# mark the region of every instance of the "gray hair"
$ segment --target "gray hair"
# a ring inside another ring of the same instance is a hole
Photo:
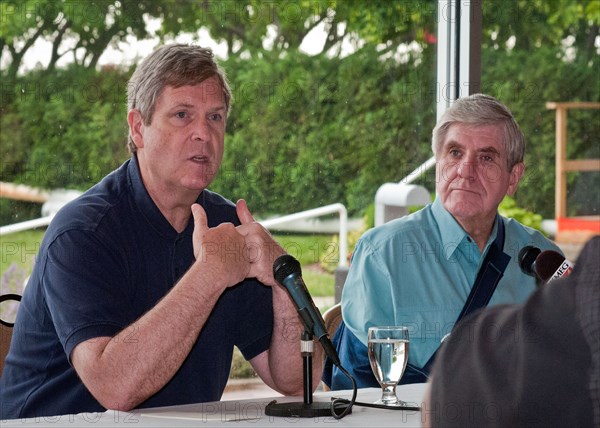
[[[523,162],[525,147],[525,138],[510,110],[503,104],[493,97],[485,94],[474,94],[467,97],[458,99],[453,105],[446,110],[434,128],[432,135],[432,150],[437,159],[450,126],[456,123],[461,123],[479,126],[499,124],[503,126],[503,144],[507,155],[508,169],[511,170],[518,163]]]
[[[156,101],[166,86],[170,86],[176,88],[189,85],[196,85],[211,77],[217,77],[220,83],[228,115],[232,98],[231,92],[225,72],[218,66],[211,49],[192,45],[180,44],[168,44],[158,48],[139,65],[129,80],[127,91],[129,110],[135,109],[139,110],[144,124],[149,125],[152,120]],[[130,136],[127,144],[130,153],[135,153],[137,149]]]

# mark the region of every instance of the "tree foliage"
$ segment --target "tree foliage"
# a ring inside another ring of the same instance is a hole
[[[2,1],[0,5],[1,9],[0,32],[0,52],[8,51],[9,65],[6,75],[10,81],[14,79],[22,64],[24,55],[32,48],[37,41],[43,39],[51,42],[51,58],[44,68],[48,71],[54,70],[59,59],[68,55],[73,63],[94,70],[100,57],[111,43],[113,44],[129,35],[142,39],[148,36],[144,14],[155,16],[160,14],[159,1],[104,0],[87,1],[83,0],[23,0],[21,1]]]
[[[233,109],[229,119],[224,163],[213,188],[231,198],[247,197],[253,210],[264,216],[293,212],[335,202],[343,202],[353,214],[360,214],[373,200],[377,188],[384,182],[400,180],[430,157],[430,134],[435,122],[436,70],[436,0],[371,0],[218,1],[30,0],[21,2],[1,1],[0,48],[3,56],[0,149],[0,179],[50,188],[65,187],[87,188],[129,156],[126,151],[125,90],[130,71],[117,66],[100,68],[97,61],[107,48],[130,37],[146,39],[152,36],[147,22],[160,22],[156,35],[165,43],[186,31],[199,43],[203,43],[201,28],[206,30],[214,41],[224,47],[221,62],[228,73],[234,93]],[[527,137],[528,170],[516,198],[519,205],[548,217],[553,216],[554,162],[554,112],[545,109],[546,101],[600,101],[598,34],[600,2],[592,0],[512,1],[483,1],[482,90],[498,97],[512,109]],[[600,125],[595,112],[577,112],[569,129],[570,157],[599,157],[596,138]],[[51,61],[23,74],[23,56],[41,38],[52,44]],[[308,55],[305,49],[306,41],[319,31],[325,34],[321,51]],[[576,193],[574,207],[589,204],[585,192]],[[432,191],[435,185],[432,171],[420,181]],[[58,67],[60,58],[72,57],[71,65]]]

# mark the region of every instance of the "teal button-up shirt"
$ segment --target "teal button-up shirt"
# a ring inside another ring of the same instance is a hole
[[[496,236],[497,222],[482,254],[474,241],[443,206],[437,198],[433,203],[413,214],[390,222],[366,232],[356,246],[342,294],[342,308],[343,318],[349,329],[366,345],[368,328],[377,325],[404,325],[409,327],[410,340],[409,351],[409,363],[421,368],[439,346],[442,338],[450,332],[466,301],[485,255]],[[518,303],[523,301],[532,293],[536,286],[534,278],[523,274],[518,265],[518,253],[525,245],[532,245],[544,250],[561,251],[558,247],[534,229],[524,226],[515,220],[497,216],[497,221],[504,221],[506,233],[504,252],[512,258],[490,301],[489,306],[506,303]],[[499,334],[519,334],[515,332],[490,331],[490,340],[495,340]]]

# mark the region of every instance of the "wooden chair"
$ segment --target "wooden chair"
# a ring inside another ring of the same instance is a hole
[[[12,334],[14,323],[8,322],[4,320],[0,319],[0,374],[1,376],[4,366],[4,362],[9,350]],[[6,301],[10,301],[11,300],[15,301],[20,302],[22,296],[15,294],[6,294],[0,296],[0,304]]]
[[[326,311],[323,315],[323,318],[325,322],[325,327],[330,337],[332,339],[338,327],[342,320],[341,305],[339,302]]]

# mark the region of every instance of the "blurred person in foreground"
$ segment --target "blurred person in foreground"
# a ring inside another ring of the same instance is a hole
[[[123,410],[219,400],[228,380],[234,346],[238,347],[263,381],[274,390],[287,395],[303,395],[303,372],[299,341],[302,330],[297,312],[285,289],[275,283],[272,273],[273,260],[285,252],[262,226],[255,222],[244,200],[234,203],[207,189],[221,165],[231,93],[224,73],[217,64],[210,49],[178,44],[161,46],[139,65],[128,85],[129,160],[56,215],[45,235],[31,278],[25,290],[16,321],[12,342],[0,384],[0,419],[5,419],[109,410]],[[322,358],[315,358],[315,386],[318,382]]]
[[[600,236],[587,242],[570,276],[544,284],[523,304],[498,306],[484,310],[462,321],[441,348],[433,368],[428,393],[422,407],[422,415],[425,426],[442,427],[506,427],[516,426],[539,427],[600,427]]]
[[[368,327],[382,325],[408,325],[410,338],[408,365],[400,383],[426,382],[437,350],[443,337],[450,333],[478,277],[479,271],[485,272],[492,245],[499,248],[490,254],[503,253],[510,259],[491,296],[490,305],[523,302],[536,288],[536,280],[522,273],[518,264],[518,252],[528,244],[544,250],[561,250],[539,232],[498,214],[498,207],[505,196],[514,194],[525,169],[523,162],[525,147],[524,136],[508,108],[493,97],[482,94],[476,94],[457,100],[443,115],[432,132],[432,147],[436,160],[436,200],[420,211],[367,231],[360,239],[354,251],[341,299],[343,320],[333,339],[344,367],[354,376],[359,387],[379,387],[370,367],[366,348]],[[326,363],[323,379],[333,390],[350,388],[349,380],[336,368]]]

